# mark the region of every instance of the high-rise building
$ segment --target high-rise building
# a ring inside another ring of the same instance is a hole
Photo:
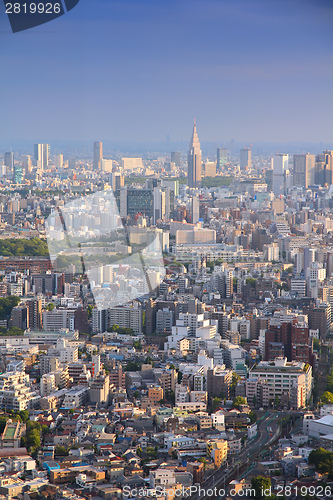
[[[252,164],[252,152],[250,148],[246,147],[245,147],[240,150],[240,168],[243,170],[247,170],[251,168]]]
[[[63,154],[56,154],[54,158],[54,164],[57,169],[61,169],[63,166],[64,161],[63,158]]]
[[[13,183],[16,184],[21,184],[23,179],[23,170],[21,165],[17,164],[15,166],[14,164],[13,175]]]
[[[153,214],[154,220],[154,224],[156,224],[158,220],[163,220],[166,216],[166,192],[159,187],[155,187],[153,191],[153,198],[154,210]]]
[[[198,139],[195,120],[194,122],[193,132],[189,147],[188,158],[188,183],[189,187],[197,188],[201,188],[201,154],[199,138]]]
[[[298,155],[294,155],[294,185],[307,188],[315,183],[315,155],[307,154],[300,154]]]
[[[36,163],[37,168],[41,170],[45,170],[48,166],[49,162],[50,146],[49,144],[43,144],[39,143],[41,144],[35,144],[34,147],[34,156]]]
[[[181,165],[181,155],[179,151],[174,151],[176,152],[171,152],[171,162],[175,164],[176,166],[180,167]]]
[[[30,155],[26,155],[22,157],[22,168],[25,175],[31,173],[32,168],[32,164]]]
[[[198,196],[193,196],[191,200],[191,221],[194,225],[195,224],[199,221],[199,213],[200,205]]]
[[[5,165],[7,169],[13,170],[14,166],[14,154],[11,152],[5,152],[4,157],[4,165]]]
[[[120,188],[124,186],[124,176],[117,172],[111,172],[109,178],[109,182],[111,186],[114,191],[119,190],[120,190]]]
[[[318,184],[324,186],[327,184],[329,185],[333,183],[333,151],[327,150],[329,151],[325,151],[321,154],[316,155],[315,172],[315,184]]]
[[[227,162],[227,149],[225,148],[217,148],[217,169],[221,172],[224,168]]]
[[[285,173],[288,169],[288,158],[289,158],[287,154],[275,154],[272,159],[273,173],[273,191],[276,196],[285,195]]]
[[[93,165],[93,169],[95,170],[99,170],[101,167],[101,161],[103,157],[103,147],[102,142],[97,141],[95,142],[94,143],[94,148]]]

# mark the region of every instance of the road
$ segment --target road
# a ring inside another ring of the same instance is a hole
[[[280,435],[280,426],[279,422],[284,415],[284,412],[278,413],[270,413],[259,423],[257,436],[247,444],[247,445],[240,454],[238,454],[236,459],[233,458],[229,459],[228,464],[212,473],[200,487],[206,490],[212,488],[223,489],[234,479],[239,477],[240,472],[252,467],[254,462]],[[196,500],[199,498],[199,494],[195,493],[190,497],[192,500]]]

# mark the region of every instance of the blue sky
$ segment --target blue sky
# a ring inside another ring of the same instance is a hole
[[[191,0],[147,1],[80,0],[78,6],[64,16],[45,25],[20,33],[12,34],[2,6],[0,22],[0,53],[2,72],[0,83],[2,96],[0,132],[2,140],[18,138],[33,141],[59,139],[73,140],[150,141],[164,140],[168,133],[173,141],[190,138],[193,119],[196,115],[200,140],[225,141],[232,138],[249,143],[259,141],[332,141],[333,90],[333,2],[324,0]]]

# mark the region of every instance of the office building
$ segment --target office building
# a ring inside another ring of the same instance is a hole
[[[273,175],[273,190],[274,194],[278,197],[285,194],[285,174],[288,169],[288,164],[289,158],[287,154],[275,154],[272,159]]]
[[[14,165],[13,174],[13,183],[16,184],[21,184],[23,180],[23,169],[21,165],[17,164]]]
[[[316,155],[315,172],[315,184],[323,186],[327,185],[331,185],[333,182],[333,151],[328,150],[320,154]]]
[[[224,168],[227,162],[227,149],[225,148],[217,148],[217,164],[216,166],[218,171],[223,171]]]
[[[124,186],[124,176],[123,176],[119,173],[111,172],[109,178],[109,183],[113,190],[114,191],[120,190],[120,188]]]
[[[57,169],[61,169],[63,166],[64,161],[63,156],[63,154],[56,154],[54,158],[54,164],[56,168]]]
[[[252,164],[252,152],[250,148],[246,147],[240,150],[240,168],[243,170],[248,170],[251,168]]]
[[[38,170],[46,170],[49,164],[50,144],[43,144],[39,143],[34,145],[34,157],[36,164]]]
[[[294,156],[294,173],[293,171],[294,179],[294,185],[297,187],[303,187],[307,189],[309,186],[314,185],[315,181],[315,155],[307,154],[299,154]]]
[[[22,167],[24,175],[30,174],[32,170],[32,165],[31,156],[29,155],[25,155],[23,156],[22,157]]]
[[[195,120],[194,124],[192,136],[189,147],[188,158],[188,186],[194,188],[201,188],[201,154],[199,138],[198,139]]]
[[[215,177],[216,175],[216,163],[207,161],[208,162],[203,163],[202,166],[202,176],[207,177]]]
[[[93,161],[93,169],[96,170],[100,170],[101,166],[101,161],[103,157],[103,147],[102,142],[97,141],[95,142],[94,142]]]
[[[13,170],[14,168],[14,154],[11,152],[5,152],[4,157],[4,165],[5,165],[7,170]]]
[[[120,216],[124,218],[128,216],[134,218],[138,213],[145,217],[149,218],[153,217],[154,213],[154,192],[152,189],[134,188],[123,187],[120,189],[119,204],[119,208]]]
[[[178,167],[182,166],[181,165],[181,155],[179,151],[174,151],[176,152],[171,152],[171,162],[173,163]]]

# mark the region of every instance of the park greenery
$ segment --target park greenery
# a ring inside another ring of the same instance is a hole
[[[29,239],[11,239],[0,240],[0,255],[5,256],[49,256],[48,250],[47,241],[36,237]]]
[[[8,329],[5,327],[1,326],[0,329],[0,336],[20,336],[24,334],[24,330],[20,329],[16,327],[11,327]]]

